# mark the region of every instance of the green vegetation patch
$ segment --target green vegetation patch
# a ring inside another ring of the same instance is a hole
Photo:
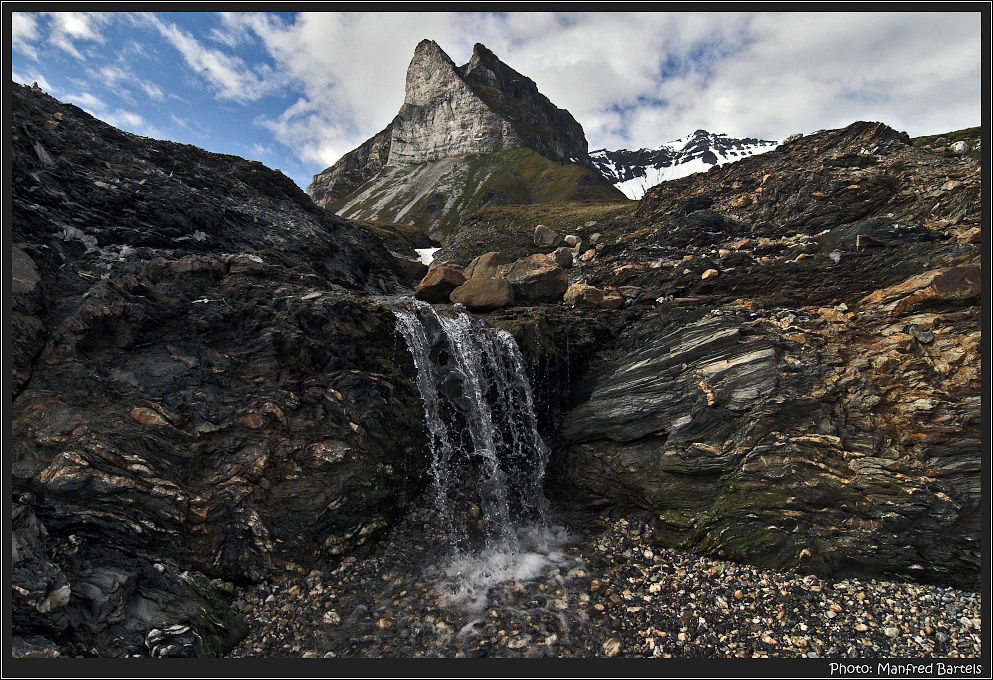
[[[977,141],[982,139],[982,127],[972,127],[963,129],[936,135],[924,136],[911,139],[915,147],[935,147],[938,139],[943,137],[946,141],[942,143],[943,147],[954,143],[958,141],[965,141],[975,148]],[[981,149],[973,148],[966,155],[966,157],[977,160],[981,159],[982,154]]]
[[[590,222],[599,223],[610,219],[632,215],[638,205],[637,201],[624,199],[614,202],[580,201],[525,205],[507,205],[487,207],[475,211],[466,217],[466,222],[489,223],[495,225],[514,224],[522,233],[530,235],[538,225],[545,224],[565,234],[583,230]]]
[[[418,248],[431,247],[429,240],[422,230],[417,225],[373,221],[375,220],[352,219],[351,222],[370,231],[380,237],[391,251],[407,254],[413,257],[412,250]]]
[[[443,160],[451,165],[434,182],[434,190],[424,191],[424,180],[432,176],[430,167],[422,164],[403,168],[387,168],[339,204],[344,206],[354,197],[362,195],[362,200],[341,213],[348,219],[394,223],[401,222],[444,241],[464,216],[486,206],[558,203],[576,201],[621,203],[635,205],[593,170],[576,164],[560,165],[530,149],[519,148],[486,154],[471,154],[456,160]]]
[[[942,137],[946,138],[948,145],[958,141],[964,141],[981,137],[982,128],[977,126],[946,133],[934,135],[917,137],[912,139],[914,146],[918,147],[927,146],[933,146],[938,139]]]

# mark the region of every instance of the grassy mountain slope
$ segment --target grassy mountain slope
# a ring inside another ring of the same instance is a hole
[[[346,218],[373,220],[416,225],[434,238],[444,240],[463,216],[485,206],[521,204],[542,204],[572,201],[624,201],[623,195],[592,170],[576,165],[559,165],[528,149],[521,148],[486,154],[478,154],[442,159],[434,162],[402,167],[386,167],[375,177],[331,208]]]

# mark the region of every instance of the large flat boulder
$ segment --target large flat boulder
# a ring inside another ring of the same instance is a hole
[[[537,254],[518,260],[511,264],[499,267],[498,276],[508,281],[513,287],[516,299],[520,302],[536,303],[541,302],[555,302],[561,299],[568,286],[568,276],[562,268],[550,262],[545,255]]]
[[[486,312],[513,305],[515,301],[514,290],[510,283],[503,279],[487,278],[476,278],[466,280],[464,284],[455,289],[449,297],[452,303],[462,304],[472,311],[481,312]]]
[[[451,292],[463,284],[466,280],[461,267],[451,261],[433,264],[418,285],[415,291],[415,298],[429,303],[448,303]]]

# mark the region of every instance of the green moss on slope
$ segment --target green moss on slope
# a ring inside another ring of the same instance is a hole
[[[594,171],[575,164],[560,165],[529,149],[520,148],[487,154],[474,154],[455,159],[444,159],[433,164],[422,164],[404,167],[389,167],[340,202],[335,208],[346,218],[401,223],[415,226],[435,238],[444,240],[463,216],[485,206],[560,203],[574,201],[626,201],[623,195]]]

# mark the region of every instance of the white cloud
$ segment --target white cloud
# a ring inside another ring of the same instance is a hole
[[[154,83],[139,76],[129,67],[118,64],[106,64],[98,68],[87,70],[92,79],[105,87],[112,88],[118,96],[125,98],[134,104],[134,99],[130,94],[133,88],[137,88],[143,91],[151,99],[158,101],[163,101],[166,95],[160,87]]]
[[[69,94],[62,97],[64,101],[72,102],[95,117],[112,126],[138,134],[151,137],[162,137],[161,132],[155,126],[150,123],[139,113],[118,108],[111,108],[104,100],[86,91],[76,94]]]
[[[256,100],[273,90],[276,86],[271,70],[266,64],[259,64],[252,67],[239,57],[228,54],[220,50],[206,47],[191,35],[174,24],[165,22],[154,15],[148,14],[143,17],[153,27],[174,47],[179,51],[188,66],[206,79],[216,89],[218,97],[241,102],[248,102]]]
[[[143,117],[137,113],[119,109],[102,115],[102,120],[116,127],[127,129],[144,129],[147,123]]]
[[[18,12],[13,12],[11,16],[11,28],[12,50],[18,51],[37,61],[37,52],[32,43],[38,39],[40,34],[37,20],[33,14]]]
[[[96,12],[54,12],[50,14],[51,20],[49,26],[49,41],[56,46],[80,60],[85,59],[75,46],[75,41],[88,41],[100,43],[104,43],[104,38],[100,32],[101,28],[109,22],[111,17],[104,13]]]

